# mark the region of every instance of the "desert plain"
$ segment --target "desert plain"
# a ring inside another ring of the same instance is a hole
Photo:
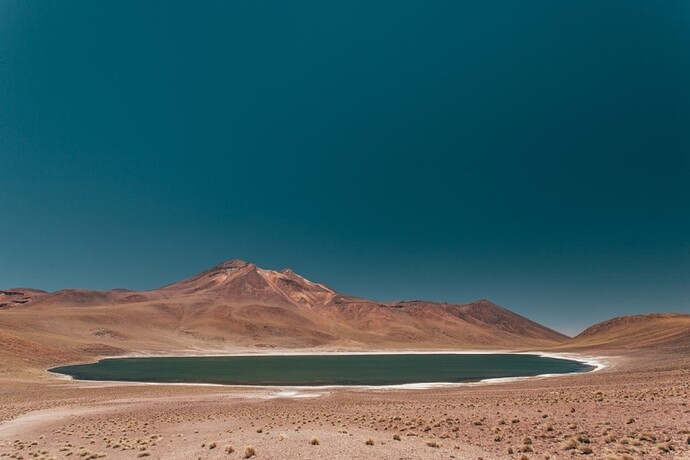
[[[690,314],[662,314],[622,317],[595,325],[571,339],[485,301],[459,306],[421,302],[382,304],[346,296],[287,271],[275,272],[234,260],[184,281],[153,291],[61,291],[54,293],[18,288],[3,291],[0,312],[0,457],[18,459],[93,459],[97,458],[216,459],[227,458],[286,459],[555,459],[559,458],[636,459],[690,459]],[[418,388],[305,387],[293,388],[76,381],[47,371],[57,365],[120,356],[367,351],[433,351],[507,351],[542,352],[597,361],[602,369],[587,373]]]

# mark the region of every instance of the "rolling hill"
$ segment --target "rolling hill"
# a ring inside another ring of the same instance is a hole
[[[690,315],[677,313],[656,313],[655,314],[624,316],[615,318],[593,325],[566,343],[567,347],[578,347],[612,349],[647,349],[651,348],[660,349],[677,349],[690,351]]]

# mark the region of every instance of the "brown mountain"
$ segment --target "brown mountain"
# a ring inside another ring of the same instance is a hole
[[[176,283],[149,291],[133,291],[121,289],[102,291],[70,289],[50,293],[19,288],[0,293],[0,331],[33,343],[78,354],[103,355],[131,352],[179,352],[187,350],[214,351],[260,347],[300,348],[304,347],[390,349],[434,348],[503,349],[544,348],[563,343],[567,337],[485,300],[460,305],[421,301],[382,303],[340,294],[326,285],[310,281],[288,269],[278,271],[268,270],[235,259]]]
[[[566,343],[567,347],[625,348],[638,349],[646,348],[665,349],[680,349],[690,351],[690,315],[677,313],[658,313],[654,314],[625,316],[615,318],[593,325]]]

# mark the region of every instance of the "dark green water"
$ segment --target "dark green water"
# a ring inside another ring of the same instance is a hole
[[[258,356],[178,357],[126,358],[105,359],[93,364],[73,365],[54,368],[52,372],[66,374],[80,380],[156,382],[175,383],[203,383],[245,385],[316,386],[331,385],[385,385],[440,382],[465,382],[485,379],[592,371],[594,366],[570,360],[518,354],[370,354],[366,355],[312,355]]]

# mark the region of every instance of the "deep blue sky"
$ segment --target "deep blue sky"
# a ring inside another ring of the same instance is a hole
[[[288,267],[346,293],[380,300],[423,299],[464,302],[484,297],[568,334],[615,315],[655,311],[690,311],[690,3],[686,1],[585,0],[359,1],[3,1],[0,5],[0,287],[26,286],[54,290],[68,287],[149,289],[178,280],[226,259],[241,258],[268,268]]]

